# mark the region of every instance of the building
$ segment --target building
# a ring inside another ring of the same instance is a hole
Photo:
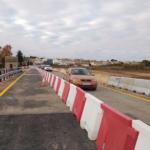
[[[4,68],[9,69],[17,68],[18,66],[18,58],[13,56],[5,56],[4,64]]]
[[[47,59],[47,61],[45,61],[45,64],[49,65],[53,65],[53,59]]]
[[[29,59],[30,64],[34,65],[38,65],[43,63],[48,60],[45,58],[41,58],[34,56],[30,56]]]

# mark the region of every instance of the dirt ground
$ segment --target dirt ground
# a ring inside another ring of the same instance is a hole
[[[121,70],[123,71],[117,70],[119,71],[115,70],[94,70],[93,72],[95,75],[98,81],[103,84],[107,83],[107,81],[110,76],[114,76],[127,77],[133,78],[146,79],[150,80],[150,72],[144,72],[138,71],[140,72],[136,71],[125,71]]]
[[[112,75],[115,76],[122,76],[134,78],[149,79],[150,79],[150,71],[131,71],[117,70],[98,70],[100,71],[96,71],[94,72],[99,73],[104,74],[102,73],[107,74],[108,74],[112,76]]]

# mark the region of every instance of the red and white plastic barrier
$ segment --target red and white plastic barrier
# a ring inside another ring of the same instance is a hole
[[[72,112],[76,117],[77,121],[80,122],[81,117],[84,107],[86,100],[85,93],[81,88],[77,87],[77,91],[74,102]]]
[[[58,80],[56,90],[57,95],[58,93],[60,88],[61,80],[59,77]]]
[[[52,85],[51,83],[52,88],[54,88],[55,80],[56,80],[56,76],[54,74],[53,76]]]
[[[96,140],[98,133],[98,132],[102,118],[103,114],[103,110],[101,109],[101,105],[103,102],[99,100],[95,97],[90,94],[86,93],[86,102],[84,107],[83,112],[80,123],[81,128],[86,129],[88,133],[88,136],[90,140]]]
[[[69,84],[66,80],[64,83],[64,87],[62,97],[63,102],[66,103],[68,96],[70,88],[70,82]]]
[[[70,89],[67,100],[66,104],[70,109],[71,112],[72,110],[75,98],[77,91],[77,87],[75,85],[71,84],[70,85]]]
[[[54,84],[54,88],[53,88],[56,93],[58,82],[58,78],[60,78],[56,76],[56,79]]]
[[[48,85],[50,85],[50,83],[52,75],[50,74],[49,73],[48,80]]]
[[[150,126],[149,126],[141,121],[139,120],[134,120],[132,125],[134,129],[135,128],[138,132],[139,130],[139,135],[135,148],[135,150],[150,150]]]
[[[61,80],[60,87],[58,92],[58,96],[61,98],[62,98],[63,90],[64,90],[65,82],[62,78]]]
[[[50,86],[51,88],[53,83],[54,77],[53,73],[51,76]]]
[[[150,126],[147,125],[141,121],[137,120],[133,120],[130,118],[115,110],[100,100],[93,96],[87,93],[78,87],[52,74],[50,72],[47,79],[47,74],[43,71],[39,70],[40,74],[41,74],[44,81],[47,80],[50,85],[63,101],[70,109],[75,116],[81,127],[87,131],[89,139],[92,140],[96,140],[96,145],[98,150],[149,150],[150,148]]]
[[[138,131],[135,130],[132,126],[132,120],[126,116],[113,109],[107,105],[106,104],[102,104],[101,107],[102,108],[104,112],[98,135],[96,142],[97,148],[99,150],[134,150],[138,135]]]

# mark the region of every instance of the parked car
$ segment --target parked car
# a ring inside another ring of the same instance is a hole
[[[95,90],[97,89],[97,80],[96,80],[94,75],[92,74],[91,73],[88,69],[84,68],[80,68],[76,67],[77,68],[69,68],[66,72],[66,74],[64,78],[65,79],[75,85],[80,87],[84,89],[88,89]]]
[[[45,67],[45,65],[40,65],[39,68],[44,69]]]
[[[53,71],[53,68],[50,66],[46,66],[45,65],[44,70],[51,72]]]

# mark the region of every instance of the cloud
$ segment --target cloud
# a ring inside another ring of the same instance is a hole
[[[31,25],[30,24],[27,20],[20,18],[15,18],[14,21],[15,24],[18,25],[22,26],[25,30],[30,31],[34,29],[34,27],[35,26]]]
[[[22,49],[26,55],[34,55],[50,57],[68,57],[75,58],[79,57],[95,59],[109,59],[114,58],[126,60],[131,59],[150,59],[150,41],[149,43],[150,35],[150,10],[149,12],[150,2],[147,0],[128,0],[124,1],[116,0],[100,0],[80,0],[76,1],[72,0],[37,0],[30,0],[30,2],[25,0],[0,0],[0,7],[0,46],[11,42],[16,52],[16,49]]]

